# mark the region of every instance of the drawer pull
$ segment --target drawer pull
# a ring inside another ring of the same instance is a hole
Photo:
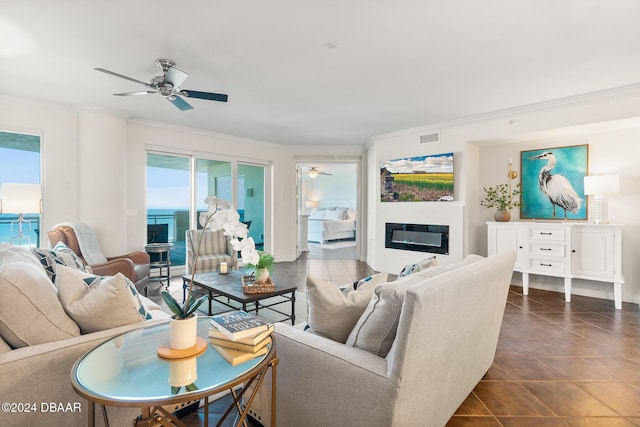
[[[550,251],[553,249],[549,248],[540,248],[541,251]]]
[[[540,232],[541,235],[552,235],[552,233],[550,232]]]
[[[552,264],[550,264],[540,263],[541,266],[548,267],[552,267]]]

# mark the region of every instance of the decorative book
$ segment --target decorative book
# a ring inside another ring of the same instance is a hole
[[[253,336],[243,338],[235,340],[230,340],[226,335],[221,332],[213,325],[209,330],[208,336],[215,339],[224,340],[231,343],[236,343],[251,347],[255,346],[259,344],[265,339],[271,336],[271,335],[274,330],[274,325],[269,325],[268,329]]]
[[[246,344],[236,341],[232,341],[225,338],[214,338],[210,337],[209,342],[213,345],[219,347],[236,350],[244,352],[253,353],[257,352],[272,342],[271,336],[267,336],[267,337],[258,343],[254,345]]]
[[[235,340],[248,337],[252,337],[269,329],[270,325],[262,320],[242,310],[236,310],[219,314],[211,317],[211,324],[219,331],[230,339]]]
[[[259,356],[265,355],[269,351],[269,347],[265,346],[260,349],[255,353],[251,352],[246,352],[238,350],[228,348],[212,344],[212,347],[229,363],[233,366],[246,362],[255,358]]]

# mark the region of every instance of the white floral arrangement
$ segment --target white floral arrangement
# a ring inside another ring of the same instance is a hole
[[[239,213],[231,207],[228,201],[214,197],[216,196],[210,196],[205,199],[205,203],[209,205],[206,222],[208,228],[214,231],[219,230],[224,230],[224,235],[231,238],[230,242],[236,252],[240,252],[242,261],[246,264],[253,265],[258,264],[260,259],[260,255],[256,248],[253,238],[248,236],[248,229],[247,225],[241,222]]]

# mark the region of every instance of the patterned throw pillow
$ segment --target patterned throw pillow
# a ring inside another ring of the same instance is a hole
[[[84,334],[126,325],[151,319],[149,312],[132,282],[119,272],[114,276],[101,277],[79,271],[59,264],[57,268],[57,284],[60,300],[64,308],[72,319],[79,325]]]
[[[32,248],[32,252],[38,259],[44,268],[51,281],[55,284],[56,268],[57,265],[64,265],[77,270],[88,272],[86,267],[79,257],[69,248],[63,242],[58,242],[53,249]]]
[[[404,266],[402,270],[398,275],[398,279],[423,270],[430,267],[437,266],[438,264],[436,256],[432,256],[428,258],[417,263],[412,264]]]

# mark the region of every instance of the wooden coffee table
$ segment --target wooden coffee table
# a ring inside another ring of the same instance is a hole
[[[208,315],[212,316],[212,300],[232,309],[239,309],[238,303],[244,311],[254,311],[257,315],[260,309],[266,309],[277,313],[285,317],[279,321],[291,320],[291,324],[295,324],[295,292],[297,287],[279,283],[274,283],[274,292],[255,294],[245,294],[242,289],[242,278],[246,273],[239,271],[232,271],[224,275],[217,272],[197,273],[194,277],[194,285],[207,291],[209,296]],[[183,302],[191,279],[191,274],[182,276],[183,282]],[[290,314],[273,307],[287,303],[291,304]],[[233,300],[237,305],[230,304]]]

